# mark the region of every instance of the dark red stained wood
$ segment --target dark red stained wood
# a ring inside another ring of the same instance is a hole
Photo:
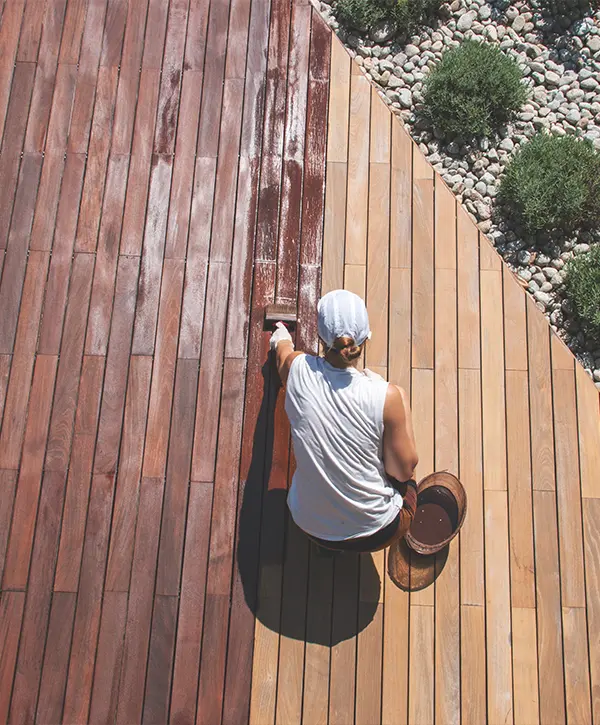
[[[85,164],[85,157],[78,155],[68,155],[65,168],[58,211],[44,305],[44,314],[40,330],[40,336],[38,344],[38,352],[45,354],[58,354],[62,332],[63,320],[67,298],[69,275],[71,269],[73,250]]]
[[[289,55],[287,73],[287,90],[284,153],[285,160],[293,159],[301,163],[304,157],[306,126],[307,92],[309,69],[309,59],[312,6],[294,4],[291,17],[290,40]]]
[[[276,297],[277,301],[296,301],[298,294],[298,280],[299,264],[303,169],[302,164],[294,160],[284,160],[283,166],[282,193],[280,219],[279,241],[277,253],[277,276]]]
[[[144,227],[152,154],[152,148],[160,79],[157,71],[142,71],[140,86],[140,92],[129,174],[132,183],[128,183],[122,233],[121,254],[141,255],[144,232]]]
[[[221,722],[223,679],[225,664],[227,637],[227,618],[229,610],[229,595],[207,593],[204,612],[204,629],[196,721],[200,725],[210,725]]]
[[[74,417],[76,409],[88,309],[94,263],[94,256],[77,254],[74,261],[65,321],[50,429],[47,447],[45,469],[66,471],[69,464]]]
[[[263,152],[261,163],[261,170],[258,209],[257,236],[255,251],[255,258],[261,261],[272,262],[276,261],[278,235],[279,231],[279,207],[281,188],[282,158],[278,155],[265,156]]]
[[[213,158],[198,158],[196,164],[196,168],[190,218],[190,226],[180,336],[179,357],[199,359],[200,355],[204,317],[208,255],[210,246],[216,164]]]
[[[40,116],[34,116],[30,114],[26,140],[26,144],[34,150],[39,151],[46,149],[50,151],[64,151],[67,144],[67,140],[70,128],[71,114],[75,89],[76,69],[73,65],[59,65],[56,78],[56,83],[49,117],[44,113],[44,109],[40,109]]]
[[[204,77],[203,92],[197,148],[197,155],[205,157],[217,156],[221,113],[229,15],[229,0],[212,0],[208,24],[206,54],[204,64]]]
[[[169,431],[168,421],[170,421],[178,342],[179,321],[181,309],[184,268],[184,260],[166,260],[164,264],[156,338],[156,352],[154,358],[143,467],[143,477],[156,478],[165,476]]]
[[[30,725],[34,719],[42,668],[44,647],[52,594],[52,583],[54,572],[64,494],[65,479],[62,474],[55,472],[45,472],[36,527],[31,569],[18,653],[14,685],[9,717],[9,722]]]
[[[124,650],[116,723],[121,725],[141,722],[151,623],[154,585],[154,572],[156,565],[164,482],[159,479],[143,479],[141,487],[140,504],[131,581]]]
[[[0,355],[0,426],[1,424],[8,384],[8,379],[12,357],[7,354],[5,355]]]
[[[115,474],[116,470],[121,432],[134,315],[139,265],[139,259],[120,257],[118,267],[114,306],[115,311],[112,320],[107,359],[105,381],[103,392],[94,470],[99,473]]]
[[[49,251],[52,245],[63,171],[65,165],[64,154],[60,152],[47,152],[44,157],[40,182],[38,190],[35,212],[31,234],[29,248],[33,250]]]
[[[146,426],[152,368],[152,358],[135,356],[131,360],[118,475],[112,524],[110,548],[106,580],[106,591],[116,590],[128,591],[133,556],[135,532],[143,454],[143,442]]]
[[[87,521],[75,620],[63,716],[65,722],[86,722],[90,704],[94,666],[100,620],[102,596],[112,505],[114,477],[105,475],[95,475],[93,479]]]
[[[321,285],[321,269],[319,265],[301,265],[298,295],[298,323],[296,337],[296,345],[299,350],[303,350],[312,354],[318,354],[318,345],[317,308]]]
[[[4,568],[5,557],[8,540],[9,532],[17,479],[17,472],[10,470],[0,470],[0,578]]]
[[[243,95],[243,81],[235,79],[229,79],[224,82],[222,120],[219,145],[213,217],[212,236],[210,255],[210,261],[231,262],[236,198],[236,184],[238,172],[239,143],[240,139]]]
[[[25,423],[34,359],[44,288],[49,257],[47,253],[34,252],[30,254],[23,292],[14,350],[13,361],[6,399],[2,430],[0,437],[0,468],[18,469],[19,465],[22,439]]]
[[[189,0],[171,0],[169,6],[168,27],[162,64],[162,78],[158,109],[156,132],[154,143],[154,153],[173,153],[175,149],[175,141],[180,100]]]
[[[192,463],[192,481],[214,481],[214,473],[222,374],[221,361],[223,356],[226,315],[227,310],[223,302],[227,297],[229,284],[229,265],[220,263],[210,264],[208,279],[206,317],[211,323],[204,328],[197,400],[196,427],[194,434],[194,449]]]
[[[281,155],[283,150],[286,110],[288,59],[290,39],[290,23],[291,5],[290,0],[274,0],[271,11],[269,38],[267,79],[264,125],[263,155]]]
[[[59,551],[54,584],[55,591],[77,591],[79,580],[79,574],[84,542],[85,528],[95,443],[95,435],[99,411],[104,369],[104,359],[97,357],[86,357],[83,362],[73,444],[71,453]]]
[[[190,0],[188,26],[184,64],[185,70],[202,70],[204,63],[206,44],[206,38],[210,0]]]
[[[168,718],[173,661],[175,641],[178,600],[175,596],[160,596],[155,597],[146,686],[142,723],[168,723]]]
[[[97,657],[97,664],[94,676],[89,722],[92,725],[102,725],[114,722],[116,715],[117,706],[127,610],[127,592],[105,592],[102,613],[102,618],[99,635]]]
[[[63,33],[60,56],[60,62],[64,63],[77,64],[79,57],[81,44],[88,4],[94,0],[69,0],[66,13],[64,20]]]
[[[36,2],[27,2],[22,22],[17,53],[17,61],[31,62],[35,63],[37,61],[43,22],[46,6],[47,4],[51,4],[53,0],[39,0]]]
[[[213,500],[213,525],[211,531],[207,589],[209,593],[229,595],[235,531],[237,495],[244,404],[245,384],[245,361],[240,359],[226,359],[224,364],[222,402],[219,426],[219,438]]]
[[[330,66],[332,34],[330,29],[322,18],[318,13],[313,12],[311,18],[311,36],[310,55],[309,76],[311,80],[329,80],[330,74]]]
[[[39,698],[37,708],[37,722],[50,723],[61,722],[73,629],[76,600],[76,594],[58,592],[53,595],[41,681]]]
[[[267,442],[266,412],[268,408],[269,381],[264,382],[262,373],[268,353],[268,335],[263,332],[264,306],[274,300],[275,265],[257,263],[253,285],[253,297],[247,377],[238,497],[238,523],[233,572],[233,582],[223,712],[223,722],[230,724],[247,721],[249,710],[254,634],[258,568],[255,564],[259,556],[263,479],[264,454]],[[240,555],[245,569],[244,582],[240,574]],[[266,368],[264,372],[269,373],[270,369]]]
[[[128,5],[128,0],[108,0],[103,38],[102,43],[102,51],[100,61],[100,66],[116,66],[120,63],[125,31]]]
[[[35,65],[26,63],[18,63],[15,67],[5,126],[6,130],[3,139],[0,155],[0,178],[2,178],[3,192],[0,196],[0,250],[5,249],[10,226],[10,222],[16,186],[19,173],[20,158],[25,132],[33,83]]]
[[[307,132],[304,162],[304,179],[302,205],[302,222],[300,256],[300,264],[321,264],[323,239],[324,205],[327,128],[327,111],[329,88],[328,81],[309,81],[307,107]]]
[[[139,71],[141,64],[148,6],[148,0],[141,0],[134,2],[129,2],[128,7],[122,53],[122,60],[115,111],[112,153],[129,153],[131,148],[133,129],[140,78]]]
[[[54,590],[76,592],[79,582],[79,571],[83,549],[83,544],[94,453],[104,370],[104,358],[94,357],[86,357],[83,361],[75,421],[75,432],[69,465],[69,472],[56,570],[54,582]]]
[[[161,276],[166,234],[172,166],[172,157],[153,156],[148,205],[148,211],[144,236],[144,245],[142,254],[133,346],[133,354],[152,355],[154,351],[161,283]]]
[[[85,525],[91,481],[94,449],[94,440],[91,436],[76,434],[74,438],[70,461],[59,551],[54,586],[54,591],[71,592],[77,592],[84,540]]]
[[[181,563],[183,555],[184,539],[191,461],[198,375],[198,362],[194,360],[179,360],[177,364],[169,447],[165,497],[162,521],[156,591],[160,595],[177,595],[180,590]]]
[[[193,723],[195,719],[201,642],[204,620],[205,589],[212,495],[212,483],[191,483],[190,489],[185,542],[185,549],[177,633],[171,705],[171,721],[178,723]]]
[[[0,351],[9,353],[13,349],[22,290],[26,268],[29,237],[31,230],[42,160],[40,154],[27,154],[23,158],[6,253],[4,261],[4,271],[0,287],[0,308],[3,312],[0,316]]]
[[[42,150],[44,146],[57,75],[57,68],[63,21],[67,0],[50,0],[46,6],[46,13],[44,19],[42,36],[31,103],[30,114],[25,142],[25,151]],[[66,66],[61,72],[61,77],[66,79],[72,75],[73,66]],[[72,94],[68,101],[69,111],[72,103]]]
[[[25,594],[21,592],[1,592],[0,597],[0,721],[8,722],[9,707],[19,640],[25,600]]]
[[[144,40],[144,50],[142,62],[142,68],[161,69],[167,22],[169,4],[163,0],[149,0],[145,39]]]
[[[97,0],[90,3],[86,17],[80,57],[78,66],[77,85],[74,102],[69,140],[69,150],[73,152],[82,153],[87,150],[90,136],[96,88],[100,93],[102,80],[98,75],[98,68],[102,44],[102,38],[107,4],[107,0]],[[107,129],[109,137],[111,132]]]
[[[117,86],[118,72],[116,68],[102,68],[99,73],[93,123],[87,160],[85,181],[82,196],[77,234],[76,247],[77,251],[93,252],[96,248],[102,202],[106,177],[107,164],[111,138],[113,113]]]
[[[31,392],[29,411],[24,437],[22,458],[12,518],[11,530],[6,557],[2,585],[2,589],[24,589],[27,584],[34,533],[46,442],[56,371],[57,359],[53,356],[37,356]]]
[[[223,380],[223,398],[219,430],[219,444],[214,489],[207,583],[207,601],[205,615],[204,639],[200,672],[198,714],[200,722],[209,724],[220,721],[223,697],[228,625],[227,609],[230,591],[234,551],[239,465],[245,385],[245,364],[243,360],[232,359],[225,361]]]
[[[225,78],[233,78],[244,79],[245,75],[248,40],[248,34],[251,2],[248,0],[232,0],[231,4],[228,35],[227,54],[225,72]]]
[[[16,0],[7,4],[1,16],[0,35],[0,138],[4,131],[7,107],[13,78],[13,70],[16,54],[25,0]]]
[[[105,355],[107,349],[113,300],[126,189],[129,160],[128,156],[113,156],[109,161],[105,194],[102,213],[89,314],[85,348],[87,354]]]
[[[186,256],[191,208],[192,191],[194,187],[194,175],[196,163],[194,152],[196,145],[202,85],[202,73],[195,71],[186,71],[183,75],[180,109],[171,192],[165,257],[170,258],[182,258]],[[202,188],[207,179],[202,179]]]
[[[225,349],[225,356],[242,358],[247,355],[250,302],[252,279],[253,250],[256,219],[258,180],[258,162],[242,155],[239,161],[238,184],[230,282],[230,291]]]

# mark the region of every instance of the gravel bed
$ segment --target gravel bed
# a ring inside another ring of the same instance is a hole
[[[550,323],[581,361],[600,389],[600,340],[589,340],[583,333],[563,290],[563,266],[572,256],[589,251],[590,245],[600,241],[600,230],[586,229],[574,235],[539,235],[535,242],[525,239],[498,210],[495,204],[500,179],[506,164],[522,143],[542,129],[557,135],[576,135],[588,139],[600,150],[600,12],[590,16],[583,12],[586,1],[573,0],[569,16],[546,18],[534,0],[512,3],[501,0],[455,0],[442,6],[438,24],[409,38],[395,37],[394,28],[383,23],[366,36],[340,27],[330,4],[320,2],[320,10],[327,23],[334,29],[368,77],[378,86],[380,96],[403,121],[422,151],[509,265],[549,319]],[[514,122],[500,129],[497,135],[471,143],[459,138],[444,140],[419,114],[424,81],[445,50],[457,46],[464,38],[494,43],[519,63],[529,90],[529,98]]]

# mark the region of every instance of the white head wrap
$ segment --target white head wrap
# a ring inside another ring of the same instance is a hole
[[[349,291],[340,289],[329,292],[318,302],[318,332],[320,337],[330,349],[337,338],[347,336],[352,338],[358,346],[371,337],[368,316],[364,301],[357,295]]]

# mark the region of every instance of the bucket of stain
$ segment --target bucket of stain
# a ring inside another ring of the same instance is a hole
[[[408,532],[405,536],[406,543],[412,550],[420,554],[429,555],[434,554],[442,549],[456,536],[464,521],[467,506],[465,490],[457,477],[445,471],[434,473],[426,477],[418,484],[417,495],[417,508],[414,519]]]

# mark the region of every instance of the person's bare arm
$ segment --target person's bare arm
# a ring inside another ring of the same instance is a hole
[[[281,340],[277,345],[275,349],[276,365],[282,384],[286,384],[292,362],[295,358],[303,353],[299,351],[295,351],[292,343],[287,340]]]
[[[418,462],[410,409],[405,391],[391,383],[388,388],[384,409],[384,417],[383,456],[385,469],[388,474],[400,481],[406,481],[414,477],[414,470]]]

